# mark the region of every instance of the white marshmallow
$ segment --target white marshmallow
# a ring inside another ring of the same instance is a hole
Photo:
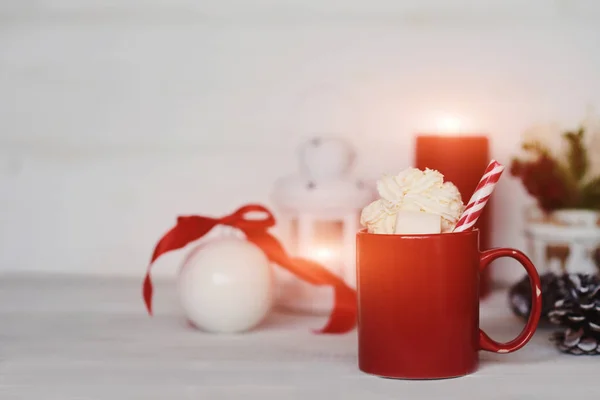
[[[442,220],[440,215],[436,214],[412,211],[407,211],[401,210],[397,212],[394,234],[434,234],[441,233],[441,226]]]

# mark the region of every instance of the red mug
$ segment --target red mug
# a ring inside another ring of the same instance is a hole
[[[523,347],[535,333],[541,313],[541,296],[540,279],[535,267],[526,255],[515,249],[499,248],[479,251],[479,230],[465,232],[424,235],[407,235],[373,234],[361,231],[357,234],[357,270],[359,367],[362,372],[390,378],[419,379],[440,379],[466,375],[478,370],[478,350],[500,353],[513,352]],[[527,324],[517,338],[507,343],[498,343],[479,329],[479,292],[481,271],[499,257],[512,257],[527,270],[532,291],[532,308]]]

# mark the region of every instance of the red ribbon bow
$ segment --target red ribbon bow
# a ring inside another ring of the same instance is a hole
[[[182,248],[188,244],[202,237],[217,225],[224,225],[240,229],[245,235],[247,240],[261,248],[271,262],[275,263],[289,271],[306,282],[319,286],[332,286],[334,290],[334,306],[328,322],[318,333],[344,333],[353,329],[356,323],[357,314],[356,307],[356,292],[351,288],[339,277],[315,262],[299,258],[295,258],[288,256],[280,242],[266,230],[275,225],[275,219],[271,212],[263,206],[251,204],[242,207],[232,214],[218,219],[200,216],[184,216],[178,217],[176,226],[164,235],[156,246],[149,265],[143,285],[143,297],[149,314],[152,315],[152,305],[153,287],[150,275],[150,270],[154,261],[164,253]],[[259,212],[266,216],[262,219],[248,219],[248,213]]]

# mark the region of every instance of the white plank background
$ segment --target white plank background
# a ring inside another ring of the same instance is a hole
[[[74,272],[88,274],[141,275],[155,241],[180,213],[227,213],[245,201],[268,201],[274,179],[295,170],[294,150],[301,141],[319,132],[335,133],[350,139],[360,150],[359,174],[371,180],[383,172],[400,170],[412,163],[412,133],[430,127],[436,114],[444,110],[462,115],[469,128],[490,132],[494,156],[507,163],[517,147],[520,133],[530,124],[554,119],[568,126],[579,122],[589,106],[597,107],[600,99],[600,24],[600,3],[593,1],[383,1],[318,1],[232,0],[222,1],[160,0],[86,1],[12,0],[0,5],[0,271]],[[523,247],[521,208],[527,198],[518,183],[507,177],[499,186],[494,207],[494,244]],[[499,282],[511,282],[521,271],[510,263],[494,270]],[[156,273],[172,274],[181,255],[165,258]]]

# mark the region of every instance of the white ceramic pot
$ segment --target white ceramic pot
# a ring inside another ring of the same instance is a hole
[[[552,213],[552,217],[557,221],[564,224],[572,226],[577,226],[592,227],[597,225],[600,217],[600,213],[596,211],[591,210],[577,209],[565,209],[563,210],[557,210]]]
[[[598,268],[594,259],[596,250],[600,245],[600,227],[598,223],[600,213],[591,210],[573,209],[565,209],[552,212],[547,220],[529,220],[525,228],[529,247],[528,251],[540,272],[550,271],[558,273],[598,273]]]

